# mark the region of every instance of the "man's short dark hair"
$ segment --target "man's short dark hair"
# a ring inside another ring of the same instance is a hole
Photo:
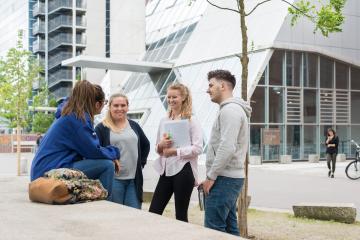
[[[230,74],[232,73],[226,70],[213,70],[215,71],[210,71],[208,74],[208,80],[213,79],[211,78],[216,78],[218,80],[223,80],[228,82],[232,85],[232,89],[234,89],[236,84],[236,80],[234,75]]]

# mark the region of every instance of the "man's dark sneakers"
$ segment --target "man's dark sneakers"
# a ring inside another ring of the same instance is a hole
[[[331,178],[334,178],[334,173],[331,173]]]

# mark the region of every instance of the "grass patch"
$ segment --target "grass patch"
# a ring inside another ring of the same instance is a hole
[[[302,218],[296,218],[293,214],[287,213],[272,212],[254,209],[248,209],[248,227],[249,235],[254,237],[251,239],[260,240],[296,240],[300,239],[313,240],[349,240],[360,239],[360,222],[356,222],[355,224],[347,224],[331,221],[326,221]],[[203,226],[204,218],[204,212],[201,212],[198,205],[191,205],[188,214],[190,223]],[[175,218],[175,210],[174,203],[169,203],[165,210],[163,215],[166,217]],[[150,205],[145,203],[143,206],[143,210],[147,210]]]

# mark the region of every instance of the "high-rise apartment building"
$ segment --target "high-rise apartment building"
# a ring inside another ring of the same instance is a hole
[[[61,62],[65,59],[80,55],[86,46],[86,38],[85,34],[86,26],[86,21],[85,17],[86,9],[86,0],[38,0],[33,6],[32,10],[34,21],[32,28],[34,39],[32,46],[32,50],[44,67],[44,77],[52,96],[57,99],[68,95],[76,78],[79,78],[76,68],[72,67],[65,67],[61,66]]]

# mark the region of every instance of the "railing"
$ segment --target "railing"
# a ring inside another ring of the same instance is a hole
[[[50,88],[52,86],[59,82],[64,81],[72,81],[72,70],[64,69],[62,69],[53,74],[50,74],[49,77],[48,84]]]
[[[49,33],[60,26],[67,26],[72,27],[72,16],[62,15],[61,15],[49,20]]]
[[[76,6],[77,8],[81,8],[86,9],[86,1],[84,0],[76,0]]]
[[[33,34],[41,33],[45,33],[45,25],[43,21],[36,21],[33,25]]]
[[[34,52],[41,51],[45,51],[45,41],[43,40],[35,40],[33,43],[33,50]]]
[[[70,85],[69,87],[62,87],[57,89],[53,91],[52,92],[52,93],[56,98],[57,99],[65,97],[70,95],[71,89],[72,89]]]
[[[49,12],[51,12],[59,8],[72,8],[72,0],[56,0],[54,1],[49,1]]]
[[[64,60],[72,57],[72,53],[70,52],[61,52],[53,56],[49,56],[49,61],[48,65],[49,69],[50,69],[60,64]]]
[[[45,7],[44,3],[39,2],[35,4],[34,3],[33,10],[33,15],[34,17],[40,14],[45,14]]]
[[[84,35],[78,35],[77,33],[76,38],[76,44],[85,45],[86,45],[86,36]]]
[[[54,37],[49,38],[49,50],[51,50],[58,46],[62,44],[72,44],[72,34],[70,33],[61,33],[59,34],[58,34]]]
[[[86,20],[84,16],[77,16],[76,19],[76,26],[79,27],[86,27]]]

